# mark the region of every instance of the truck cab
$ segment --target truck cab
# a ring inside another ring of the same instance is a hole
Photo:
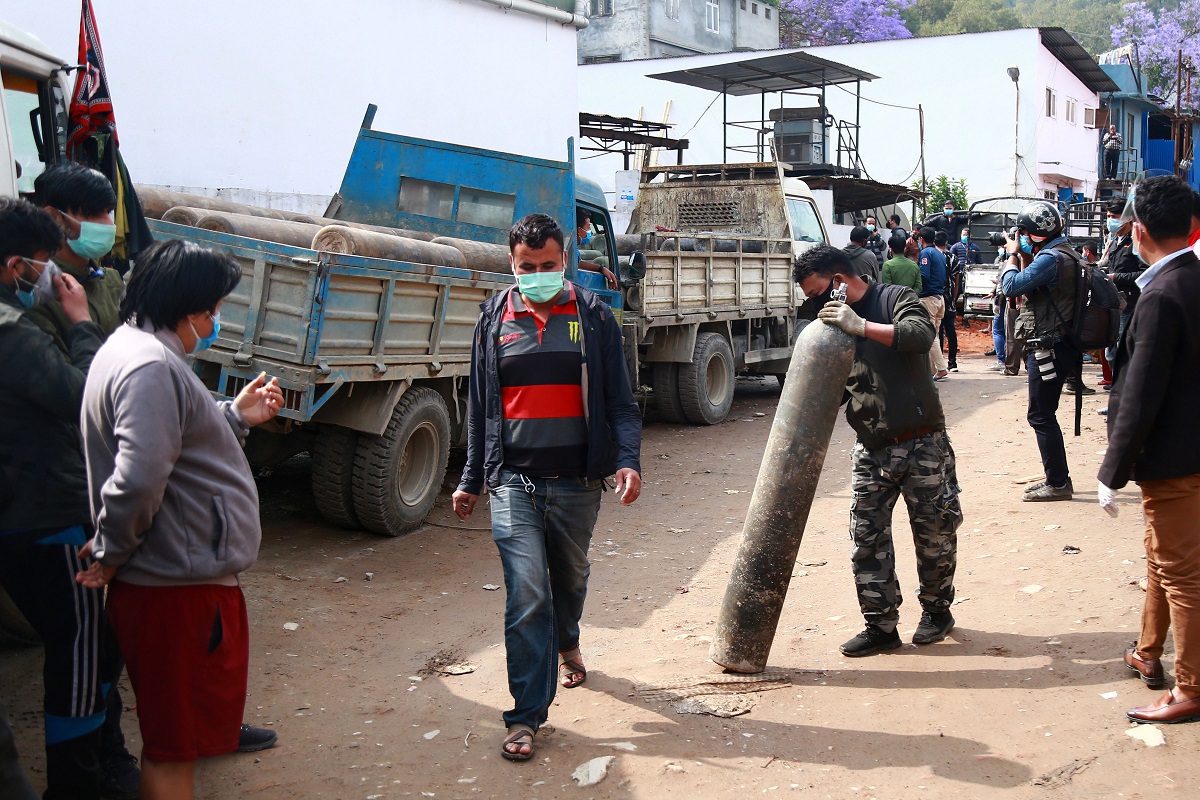
[[[34,179],[49,166],[65,158],[68,89],[66,75],[69,67],[63,60],[54,56],[38,38],[0,20],[0,74],[3,86],[0,100],[4,129],[0,137],[0,195],[11,196],[32,192]]]

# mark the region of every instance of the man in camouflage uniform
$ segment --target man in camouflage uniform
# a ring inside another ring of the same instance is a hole
[[[843,655],[857,657],[897,648],[902,644],[897,628],[902,597],[896,572],[891,520],[893,509],[901,494],[905,498],[916,547],[922,616],[912,640],[916,644],[928,644],[943,640],[955,624],[949,608],[953,601],[957,529],[962,521],[953,450],[945,430],[944,416],[930,370],[929,351],[935,336],[933,323],[914,292],[906,286],[867,283],[858,276],[844,252],[822,244],[803,253],[795,262],[794,277],[808,298],[817,298],[844,285],[846,302],[826,302],[817,314],[820,321],[837,327],[856,338],[856,353],[845,396],[847,419],[859,438],[853,450],[853,498],[851,509],[852,564],[860,608],[867,623],[864,631],[840,647]]]

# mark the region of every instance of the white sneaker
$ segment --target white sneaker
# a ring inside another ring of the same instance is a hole
[[[1003,371],[1005,368],[1005,364],[1002,362],[998,362],[986,368],[988,371],[997,372]]]

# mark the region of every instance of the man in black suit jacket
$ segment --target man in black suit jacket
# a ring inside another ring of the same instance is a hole
[[[1115,491],[1132,479],[1139,483],[1146,522],[1148,585],[1139,640],[1125,652],[1125,665],[1153,689],[1166,685],[1161,658],[1169,626],[1173,629],[1176,652],[1174,688],[1151,704],[1132,709],[1126,715],[1137,723],[1200,721],[1200,418],[1194,409],[1200,388],[1200,261],[1187,245],[1192,223],[1193,190],[1175,175],[1149,179],[1136,187],[1125,212],[1131,217],[1134,252],[1149,266],[1137,282],[1142,292],[1133,316],[1118,345],[1116,368],[1117,381],[1112,391],[1108,419],[1109,445],[1099,472],[1098,495],[1102,506],[1116,517]]]

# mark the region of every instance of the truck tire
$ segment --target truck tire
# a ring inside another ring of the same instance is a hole
[[[436,500],[447,469],[450,435],[449,414],[441,395],[428,387],[415,387],[408,390],[397,404],[382,436],[359,435],[354,470],[353,493],[355,513],[362,526],[373,533],[395,537],[420,526]]]
[[[652,368],[652,385],[655,405],[659,418],[669,423],[683,424],[687,422],[679,392],[679,377],[680,365],[673,363],[655,363]]]
[[[735,381],[732,350],[724,337],[714,332],[698,333],[692,363],[679,365],[679,396],[686,418],[693,424],[712,425],[720,423],[727,417],[733,400]]]
[[[353,485],[354,481],[354,467],[359,436],[357,432],[340,426],[322,425],[318,431],[311,455],[312,459],[311,486],[318,512],[326,520],[343,528],[358,529],[360,524],[354,509]]]

